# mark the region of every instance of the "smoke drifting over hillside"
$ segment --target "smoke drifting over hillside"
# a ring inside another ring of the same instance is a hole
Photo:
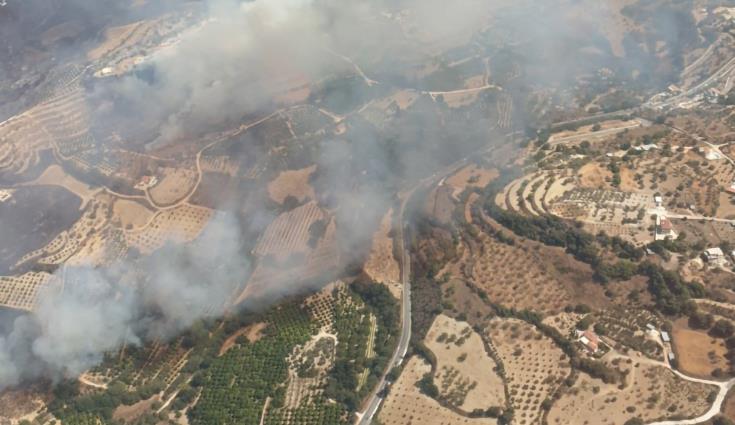
[[[153,55],[144,63],[144,71],[92,86],[89,95],[98,120],[119,122],[148,131],[158,146],[175,143],[224,122],[240,122],[243,117],[267,115],[280,107],[273,97],[303,80],[318,84],[334,73],[359,75],[358,69],[377,81],[376,90],[397,85],[424,91],[413,110],[401,114],[387,134],[379,134],[360,121],[351,122],[347,140],[325,140],[318,148],[320,172],[313,184],[329,194],[337,216],[343,250],[353,252],[367,248],[374,225],[394,201],[395,192],[407,181],[415,181],[488,143],[488,137],[524,128],[525,122],[493,133],[487,116],[496,108],[447,112],[426,91],[427,81],[407,79],[401,72],[434,58],[455,45],[470,44],[480,31],[490,39],[499,28],[484,26],[492,8],[488,1],[404,0],[391,1],[333,0],[208,0],[206,5],[208,21],[182,35],[178,43]],[[201,318],[218,316],[249,273],[241,222],[230,216],[217,216],[196,243],[185,247],[168,246],[143,259],[126,262],[106,270],[66,269],[64,279],[68,283],[60,294],[43,297],[36,315],[19,317],[5,336],[0,336],[0,389],[39,376],[74,376],[99,362],[104,353],[125,344],[138,344],[147,339],[171,337]],[[564,9],[554,2],[512,1],[496,20],[519,50],[503,47],[493,52],[492,66],[511,55],[521,62],[533,61],[536,73],[518,72],[504,89],[509,96],[518,96],[517,106],[525,104],[525,94],[535,85],[557,83],[580,71],[589,71],[603,65],[624,71],[635,66],[618,63],[601,37],[575,32]],[[0,18],[23,15],[23,22],[41,23],[49,10],[36,0],[25,9],[12,3],[0,10]],[[74,1],[74,7],[90,11],[86,19],[112,14],[98,9],[111,3]],[[0,55],[20,47],[28,39],[14,37],[12,47],[0,51]],[[593,54],[574,56],[582,49],[595,47]],[[273,295],[287,292],[286,288],[268,288]],[[514,118],[525,119],[522,105]],[[587,22],[595,23],[595,16],[586,16]]]
[[[184,330],[197,320],[221,315],[232,294],[245,280],[249,272],[249,266],[240,235],[239,223],[231,216],[218,214],[207,226],[196,242],[186,246],[168,245],[144,259],[123,263],[107,270],[93,270],[86,268],[68,268],[58,273],[65,281],[64,292],[47,294],[41,297],[36,313],[32,316],[22,316],[16,319],[11,331],[0,339],[0,388],[40,376],[56,378],[77,375],[100,362],[104,353],[126,344],[138,344],[145,340],[169,338]]]

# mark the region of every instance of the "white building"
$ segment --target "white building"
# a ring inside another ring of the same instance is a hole
[[[724,254],[721,248],[717,247],[713,247],[715,248],[710,248],[705,251],[704,254],[707,261],[710,262],[714,263],[721,262],[724,258]]]
[[[664,343],[670,343],[671,341],[669,334],[665,331],[661,331],[660,336],[661,334],[661,338]]]
[[[0,202],[4,202],[3,203],[10,199],[12,197],[12,193],[10,191],[6,190],[0,190]]]

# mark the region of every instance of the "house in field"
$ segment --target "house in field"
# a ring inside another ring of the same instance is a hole
[[[600,347],[600,340],[598,335],[592,331],[588,330],[583,332],[578,331],[578,341],[583,344],[590,354],[594,354],[598,352]]]
[[[660,215],[656,217],[656,229],[655,240],[676,239],[677,235],[674,231],[672,222],[668,218]]]

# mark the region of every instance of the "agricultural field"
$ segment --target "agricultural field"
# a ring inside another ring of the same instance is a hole
[[[214,212],[207,208],[195,206],[188,204],[183,204],[172,209],[157,212],[147,223],[144,227],[128,229],[124,231],[125,238],[128,244],[144,253],[149,253],[162,246],[168,241],[177,241],[181,242],[194,240],[201,232],[212,216]]]
[[[191,192],[197,182],[197,175],[196,171],[185,168],[161,168],[162,175],[159,179],[159,183],[148,191],[153,202],[158,205],[170,205],[182,200],[185,196]]]
[[[461,269],[470,272],[469,278],[495,302],[520,309],[528,308],[545,312],[560,312],[565,306],[575,304],[575,298],[581,296],[595,304],[600,297],[599,290],[591,282],[591,274],[584,265],[576,262],[558,250],[528,241],[508,244],[482,232],[478,237],[478,244],[473,251],[466,247],[460,257]]]
[[[420,392],[416,384],[426,374],[431,372],[431,366],[419,357],[415,356],[408,359],[403,371],[397,381],[392,385],[391,390],[377,418],[385,425],[402,425],[411,423],[432,425],[455,424],[465,424],[496,425],[498,420],[490,418],[472,418],[464,417],[441,405],[436,401]]]
[[[691,329],[684,323],[680,320],[675,323],[672,333],[673,350],[676,355],[678,368],[684,373],[691,376],[700,377],[706,379],[711,378],[714,371],[718,369],[721,371],[729,369],[728,361],[725,356],[728,351],[724,341],[713,337],[709,335],[704,331]]]
[[[19,276],[0,276],[0,306],[17,310],[34,311],[38,302],[44,291],[57,291],[61,289],[59,278],[47,273],[29,272]]]
[[[497,374],[498,366],[492,358],[486,353],[484,344],[481,338],[467,323],[459,322],[447,316],[439,315],[427,334],[425,340],[426,346],[433,352],[437,359],[436,371],[433,379],[440,392],[440,396],[454,406],[465,412],[471,412],[477,409],[484,410],[494,406],[502,408],[506,405],[505,396],[505,386],[502,378]]]
[[[300,204],[315,199],[314,189],[309,185],[309,178],[316,169],[316,165],[311,166],[300,170],[291,170],[282,172],[272,181],[268,185],[268,191],[271,199],[280,204],[283,204],[287,197],[295,198]]]
[[[549,424],[587,423],[620,424],[630,419],[640,417],[644,423],[669,418],[690,418],[703,413],[709,407],[708,398],[713,391],[714,387],[682,380],[664,367],[657,364],[626,357],[611,357],[610,364],[625,373],[625,384],[620,387],[608,384],[583,374],[578,377],[576,382],[551,408],[548,417]]]
[[[515,319],[493,319],[486,330],[486,334],[503,367],[508,387],[511,405],[514,409],[514,423],[521,425],[538,423],[543,415],[542,404],[560,388],[571,372],[569,357],[549,339],[528,323]]]

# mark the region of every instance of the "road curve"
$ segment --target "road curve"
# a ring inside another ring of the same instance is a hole
[[[672,369],[675,374],[681,378],[689,381],[718,386],[719,387],[719,391],[715,400],[709,410],[702,415],[698,417],[690,419],[660,421],[647,424],[649,425],[696,425],[711,419],[720,413],[722,405],[729,391],[735,384],[735,378],[725,382],[720,382],[704,380],[690,377]]]
[[[411,297],[410,274],[410,253],[405,244],[404,231],[405,227],[404,216],[406,206],[417,190],[422,187],[428,187],[438,182],[466,165],[469,160],[469,156],[455,162],[436,173],[422,180],[408,192],[401,205],[398,218],[401,225],[399,233],[402,256],[401,260],[402,266],[401,278],[402,282],[401,309],[401,333],[398,344],[389,363],[380,380],[371,394],[366,404],[366,408],[361,412],[357,412],[357,418],[356,425],[370,425],[374,416],[383,400],[380,395],[387,387],[386,377],[392,368],[401,364],[407,352],[411,335]],[[478,152],[478,154],[488,152],[492,147]]]

